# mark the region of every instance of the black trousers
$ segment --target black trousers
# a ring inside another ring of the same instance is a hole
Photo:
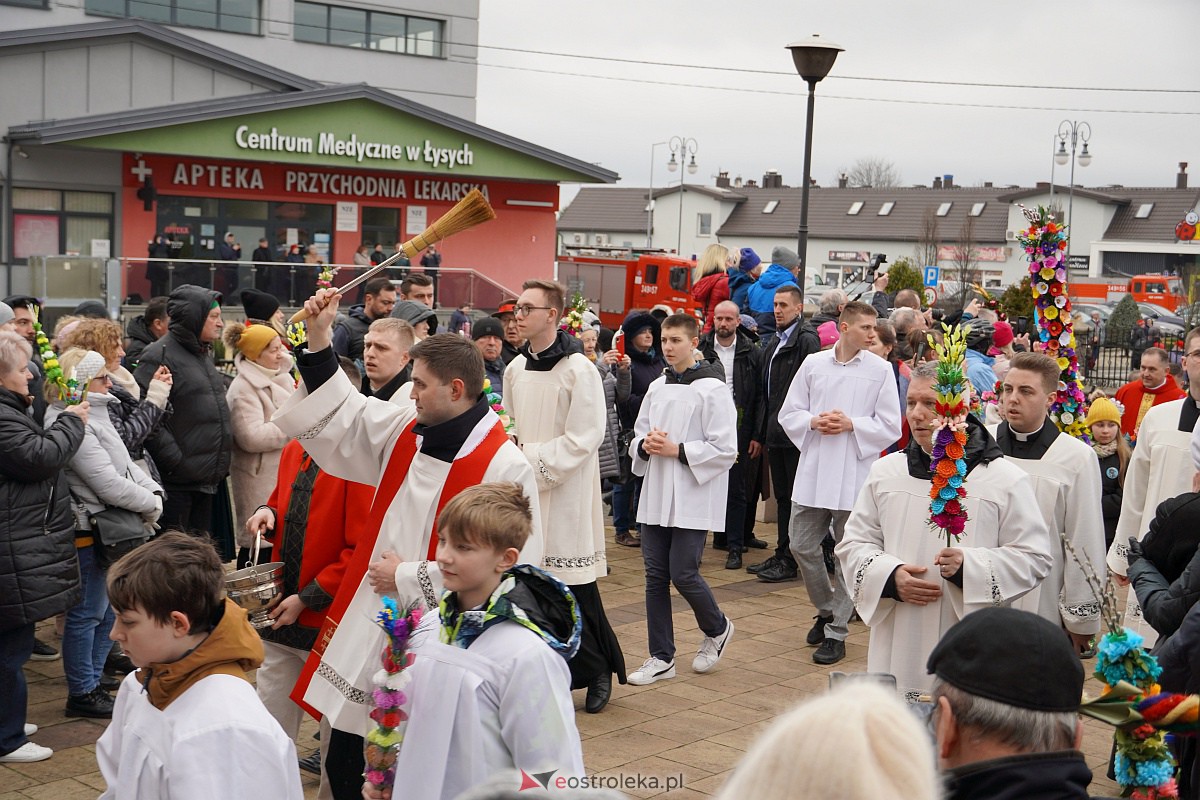
[[[365,766],[364,747],[364,737],[335,729],[331,729],[328,742],[322,742],[325,752],[325,777],[329,784],[334,800],[361,800]]]
[[[579,651],[569,663],[572,689],[586,688],[594,680],[603,675],[616,675],[619,683],[626,684],[626,673],[623,654],[618,640],[605,614],[597,583],[593,581],[587,584],[573,585],[569,587],[576,600],[577,606],[583,622],[581,645]]]
[[[796,564],[791,552],[789,530],[791,514],[791,495],[793,491],[798,464],[799,451],[791,447],[772,447],[767,450],[773,492],[777,503],[777,513],[778,535],[775,555],[789,564]]]
[[[214,494],[195,491],[186,491],[173,488],[167,491],[162,514],[159,523],[162,530],[178,530],[195,534],[212,534],[213,520]]]
[[[745,534],[747,498],[747,466],[754,464],[745,452],[739,452],[737,459],[728,472],[727,504],[725,518],[725,540],[730,552],[741,552],[745,550]]]

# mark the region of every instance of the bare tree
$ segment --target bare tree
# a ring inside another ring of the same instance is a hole
[[[926,208],[921,220],[917,242],[914,250],[916,258],[920,267],[938,265],[939,234],[938,218],[934,208],[931,206]]]
[[[879,157],[866,157],[858,159],[852,167],[838,171],[846,174],[848,181],[848,186],[852,188],[886,188],[898,186],[901,180],[899,172],[894,163]]]
[[[959,303],[965,303],[973,291],[972,285],[980,283],[980,274],[978,266],[978,244],[974,217],[968,215],[959,230],[957,242],[954,249],[953,270],[959,286]]]

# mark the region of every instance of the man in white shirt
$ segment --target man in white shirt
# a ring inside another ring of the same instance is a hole
[[[792,494],[791,548],[818,616],[806,639],[810,645],[820,645],[812,660],[825,666],[845,658],[845,640],[853,607],[840,569],[831,577],[825,569],[821,543],[832,525],[835,542],[841,542],[847,518],[870,468],[883,450],[900,438],[901,423],[898,393],[891,365],[867,349],[874,343],[877,314],[872,306],[856,301],[845,304],[839,319],[839,339],[832,349],[819,352],[806,359],[793,381],[779,413],[779,423],[801,453]]]

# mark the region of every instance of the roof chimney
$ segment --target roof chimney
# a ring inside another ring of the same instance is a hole
[[[932,189],[942,189],[943,185],[942,178],[940,177],[934,177],[933,182]]]
[[[985,189],[986,188],[993,188],[993,182],[991,181],[985,181],[983,185]]]
[[[744,184],[742,176],[739,175],[734,178],[733,183],[734,188],[741,188]]]
[[[718,188],[723,188],[727,189],[730,188],[731,184],[727,171],[722,170],[718,173],[715,184]]]
[[[745,180],[744,186],[747,188],[758,188],[757,182],[753,179]]]
[[[1188,184],[1188,177],[1186,173],[1186,170],[1188,166],[1188,162],[1179,162],[1179,172],[1176,176],[1176,188],[1181,189],[1187,188]]]
[[[762,188],[782,188],[782,178],[778,171],[774,169],[768,169],[763,176],[762,184]]]
[[[953,178],[953,174],[947,174],[943,176],[943,187],[949,189],[954,187]]]
[[[848,188],[848,175],[844,172],[839,175],[838,180],[838,188],[843,189]]]

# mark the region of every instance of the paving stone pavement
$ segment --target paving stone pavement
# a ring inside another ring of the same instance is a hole
[[[691,672],[690,660],[702,637],[684,600],[674,597],[679,677],[643,687],[614,685],[613,700],[600,715],[583,712],[584,691],[576,692],[577,724],[583,743],[585,765],[589,773],[630,782],[621,789],[629,797],[694,798],[714,796],[751,743],[778,714],[827,687],[829,671],[865,671],[868,631],[860,622],[852,623],[845,662],[825,668],[811,662],[812,648],[803,643],[814,614],[801,581],[766,585],[744,571],[725,571],[725,552],[708,549],[702,569],[725,613],[735,621],[736,634],[717,667],[704,676]],[[63,717],[66,693],[61,660],[26,664],[29,693],[28,720],[42,727],[33,740],[56,751],[51,760],[33,764],[0,766],[0,800],[70,800],[97,797],[106,787],[95,762],[94,745],[107,723]],[[647,657],[641,551],[615,545],[610,527],[608,555],[612,573],[600,582],[604,602],[631,671]],[[1118,787],[1104,776],[1110,752],[1112,728],[1085,718],[1083,750],[1094,775],[1091,794],[1118,796]],[[302,728],[296,748],[302,757],[314,749],[316,724],[309,719]],[[302,772],[306,798],[316,798],[317,778]],[[39,637],[58,646],[49,621],[38,627]],[[747,553],[746,566],[762,560],[772,551],[756,550]],[[773,540],[773,526],[760,523],[760,535]],[[1089,677],[1086,692],[1097,695],[1101,684]],[[1084,662],[1089,675],[1095,661]]]

